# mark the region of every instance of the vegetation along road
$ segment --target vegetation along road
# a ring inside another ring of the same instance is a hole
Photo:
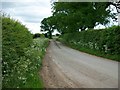
[[[59,42],[55,41],[56,40],[51,40],[50,44],[47,51],[46,55],[43,61],[43,67],[41,73],[41,75],[44,81],[46,88],[84,88],[117,88],[118,86],[118,62],[110,60],[95,56],[84,53],[70,48],[65,46]]]

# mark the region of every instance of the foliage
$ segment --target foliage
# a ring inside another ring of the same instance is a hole
[[[44,31],[48,31],[48,35],[51,40],[52,36],[52,33],[55,28],[53,22],[55,20],[51,19],[54,17],[47,17],[49,18],[44,18],[41,22],[41,26],[40,26],[43,32]]]
[[[43,38],[46,36],[44,34],[36,33],[34,34],[33,35],[33,39],[37,38],[41,38],[39,37]]]
[[[102,3],[104,2],[73,2],[75,3],[67,2],[57,2],[53,4],[53,15],[51,19],[53,19],[54,23],[52,23],[59,32],[65,34],[63,33],[75,32],[79,32],[79,30],[84,31],[86,29],[90,29],[95,27],[96,25],[101,24],[105,25],[106,24],[109,22],[109,17],[113,17],[114,15],[109,12],[112,12],[108,9],[105,8],[108,8],[108,3],[106,2]]]
[[[40,33],[35,33],[34,35],[33,33],[33,38],[40,38]]]
[[[116,14],[115,13],[111,13],[111,11],[110,7],[111,3],[105,2],[71,2],[73,3],[69,2],[54,2],[52,5],[52,9],[53,9],[52,11],[53,15],[49,17],[45,18],[41,21],[41,29],[44,31],[48,31],[49,33],[50,39],[52,35],[51,33],[56,29],[62,34],[67,33],[71,33],[75,32],[84,31],[87,29],[92,29],[96,26],[100,24],[105,25],[109,24],[110,18],[115,19]]]
[[[45,48],[47,45],[48,40],[44,39],[35,39],[33,42],[32,35],[25,26],[21,24],[21,23],[10,18],[5,16],[2,16],[2,37],[3,41],[2,50],[2,66],[3,88],[27,88],[25,87],[32,88],[38,88],[43,87],[41,80],[39,79],[38,70],[40,68],[41,64],[41,60],[44,54],[45,50]]]
[[[3,17],[2,20],[2,32],[3,36],[2,34],[3,44],[3,49],[11,50],[11,54],[12,52],[16,52],[20,55],[22,55],[24,52],[24,48],[29,47],[32,42],[32,36],[31,34],[26,27],[19,22],[14,20],[7,17]],[[7,52],[3,53],[5,54],[9,54]]]
[[[70,44],[74,46],[78,49],[81,48],[85,48],[90,50],[90,49],[94,51],[98,51],[104,54],[105,55],[111,55],[120,56],[120,41],[119,43],[120,39],[120,26],[113,26],[113,27],[101,30],[88,30],[83,32],[77,33],[69,33],[62,36],[63,39],[65,43]],[[120,57],[114,57],[116,58],[111,58],[114,59],[119,60],[120,58]]]

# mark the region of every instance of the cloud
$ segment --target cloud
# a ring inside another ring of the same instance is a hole
[[[12,8],[16,5],[14,3],[10,2],[2,2],[2,8],[6,9],[8,8]]]
[[[43,0],[45,1],[41,0],[0,0],[3,2],[40,2],[40,3],[48,1],[46,2],[50,1],[51,3],[53,1],[57,1],[55,0],[50,0],[52,1],[48,0]]]
[[[49,0],[2,0],[2,8],[3,12],[7,13],[8,15],[9,13],[11,17],[18,20],[24,24],[26,24],[27,27],[31,30],[32,30],[33,33],[37,31],[39,32],[40,30],[40,23],[42,19],[47,17],[51,16],[51,5]]]
[[[25,26],[28,27],[29,31],[32,31],[30,32],[35,34],[36,33],[40,33],[40,23],[25,23]]]

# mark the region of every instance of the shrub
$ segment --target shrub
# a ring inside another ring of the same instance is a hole
[[[77,33],[68,33],[63,35],[62,38],[63,38],[65,43],[73,45],[75,45],[76,48],[82,48],[82,47],[95,50],[100,51],[101,53],[113,55],[120,55],[120,41],[119,43],[120,39],[120,26],[114,26],[109,28],[98,30],[90,30],[84,31]]]
[[[33,39],[36,38],[40,38],[40,36],[41,38],[40,33],[37,33],[33,34]]]
[[[45,53],[47,45],[48,45],[48,39],[42,38],[33,39],[33,37],[31,33],[30,33],[26,27],[19,22],[15,20],[5,16],[2,16],[2,37],[3,41],[2,50],[2,75],[3,78],[2,83],[2,87],[5,88],[43,88],[43,83],[38,72],[39,72],[42,63],[42,59]]]
[[[2,60],[3,58],[2,62],[2,66],[3,82],[3,87],[14,87],[18,86],[15,84],[19,84],[19,80],[18,82],[15,82],[19,79],[14,76],[16,75],[18,71],[17,70],[17,66],[16,66],[18,63],[22,61],[21,57],[22,56],[23,56],[22,58],[24,58],[25,53],[25,48],[30,47],[32,43],[32,36],[31,34],[26,27],[19,22],[8,17],[4,16],[2,16]],[[23,61],[24,60],[26,59],[23,59]]]

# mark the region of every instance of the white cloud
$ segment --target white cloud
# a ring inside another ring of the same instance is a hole
[[[28,27],[29,31],[32,31],[30,32],[35,34],[36,33],[40,33],[40,23],[23,23],[27,26],[25,27]]]
[[[43,0],[45,1],[41,0],[2,0],[2,10],[8,14],[10,14],[11,17],[18,20],[24,24],[26,24],[27,28],[29,28],[29,31],[30,29],[32,33],[35,33],[40,32],[40,23],[42,19],[48,17],[52,15],[51,10],[51,5],[50,0]]]
[[[45,1],[41,0],[0,0],[3,2],[45,2],[50,0],[43,0]]]

